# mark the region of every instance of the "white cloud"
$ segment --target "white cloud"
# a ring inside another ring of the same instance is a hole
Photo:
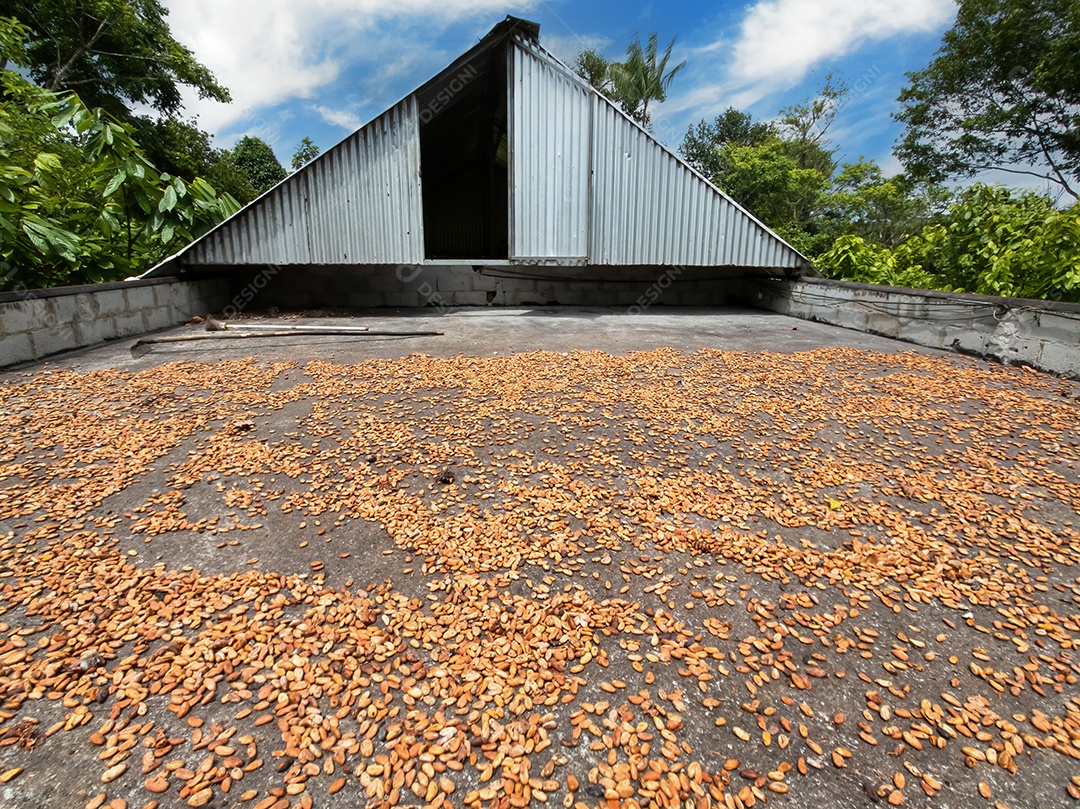
[[[908,0],[904,3],[887,0],[759,0],[748,8],[734,38],[728,30],[719,32],[715,40],[694,50],[695,55],[717,59],[728,56],[722,63],[711,62],[712,68],[720,78],[702,83],[674,98],[666,105],[672,114],[691,109],[709,112],[730,105],[740,109],[751,107],[770,95],[799,85],[813,69],[842,59],[869,43],[940,31],[950,22],[955,11],[954,0]]]
[[[907,0],[903,3],[887,0],[762,0],[749,9],[742,23],[740,37],[733,47],[733,60],[729,74],[729,82],[739,89],[741,96],[732,102],[737,106],[752,104],[768,92],[797,85],[815,65],[841,58],[868,42],[884,40],[899,36],[936,31],[951,20],[955,7],[953,0]]]
[[[321,105],[316,105],[311,108],[320,115],[324,121],[333,125],[341,127],[352,133],[359,129],[363,123],[362,119],[354,113],[344,110],[337,110]]]
[[[405,50],[416,47],[416,32],[394,31],[401,23],[421,22],[434,32],[451,20],[503,7],[502,0],[399,0],[391,5],[382,0],[310,0],[304,3],[281,0],[166,0],[172,34],[195,54],[232,93],[234,103],[227,105],[195,98],[194,93],[185,93],[186,112],[199,116],[203,128],[215,133],[258,118],[259,111],[290,100],[315,98],[321,88],[336,80],[354,59],[363,61],[367,54],[358,51],[366,41],[376,50],[387,52],[395,39]]]
[[[543,33],[541,39],[543,47],[561,61],[568,65],[572,65],[578,53],[585,50],[593,49],[602,54],[611,47],[611,39],[595,36],[583,36],[572,33],[568,35],[552,34]],[[614,58],[619,58],[620,54],[616,54]]]

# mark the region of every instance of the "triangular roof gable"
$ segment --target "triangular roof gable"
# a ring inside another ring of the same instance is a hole
[[[510,90],[512,173],[512,240],[527,248],[545,244],[529,214],[547,206],[546,219],[564,221],[566,199],[576,199],[577,211],[565,221],[582,231],[569,241],[576,254],[511,250],[510,263],[671,264],[799,268],[806,259],[706,179],[539,44],[539,25],[509,16],[468,51],[410,95],[145,275],[167,275],[179,266],[255,264],[418,264],[424,261],[423,218],[419,140],[420,123],[432,109],[454,104],[454,82],[484,63],[507,41],[513,43],[514,87]],[[556,105],[568,99],[552,97],[553,77],[589,110],[588,138],[568,126],[558,132],[590,166],[544,164],[552,155],[542,150],[551,121],[526,111],[541,87]],[[532,159],[532,179],[547,182],[559,172],[572,174],[579,188],[537,189],[521,166]],[[636,204],[635,195],[650,197],[646,205]]]

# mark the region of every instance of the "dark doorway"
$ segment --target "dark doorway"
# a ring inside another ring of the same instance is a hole
[[[507,133],[507,52],[505,42],[449,69],[419,94],[421,163],[425,248],[426,259],[504,259],[508,258],[509,189]]]

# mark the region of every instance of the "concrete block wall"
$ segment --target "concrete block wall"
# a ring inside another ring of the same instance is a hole
[[[609,306],[692,305],[698,306],[725,305],[740,296],[742,270],[723,268],[636,267],[624,268],[485,267],[481,273],[468,266],[390,266],[370,267],[281,267],[263,285],[252,305],[258,307],[274,306],[295,309],[335,306],[354,308],[396,307],[518,306],[539,305]],[[266,279],[266,272],[252,272],[252,279]]]
[[[231,287],[228,278],[213,278],[187,281],[174,278],[163,278],[150,280],[13,292],[0,294],[0,367],[43,358],[59,352],[92,345],[119,338],[136,336],[182,323],[194,316],[220,311],[230,300]]]
[[[819,279],[803,279],[795,281],[772,280],[748,281],[746,303],[761,309],[893,338],[928,347],[963,352],[1009,364],[1024,365],[1071,378],[1080,378],[1080,305],[897,288]]]

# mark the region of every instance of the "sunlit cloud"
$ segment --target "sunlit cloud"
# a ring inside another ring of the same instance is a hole
[[[702,56],[714,55],[721,64],[713,64],[714,79],[700,83],[671,100],[671,110],[722,108],[730,105],[742,109],[752,106],[771,94],[797,86],[813,71],[829,65],[872,43],[939,31],[950,22],[955,12],[954,0],[913,0],[900,4],[892,0],[762,0],[748,8],[734,37],[727,31],[719,31],[715,39],[694,51]]]
[[[318,98],[320,91],[360,63],[370,63],[371,72],[387,74],[411,69],[412,63],[400,55],[424,50],[423,31],[432,36],[450,21],[475,15],[490,16],[493,9],[502,9],[502,0],[399,0],[391,5],[379,0],[313,0],[302,4],[289,0],[260,0],[258,4],[245,0],[166,0],[172,34],[192,51],[232,93],[233,103],[228,105],[197,98],[192,91],[184,94],[186,112],[199,118],[202,127],[214,133],[243,125],[281,103]]]
[[[320,105],[316,105],[311,108],[319,114],[322,119],[328,123],[342,128],[350,132],[354,132],[362,126],[363,122],[359,116],[346,110],[339,110]]]

